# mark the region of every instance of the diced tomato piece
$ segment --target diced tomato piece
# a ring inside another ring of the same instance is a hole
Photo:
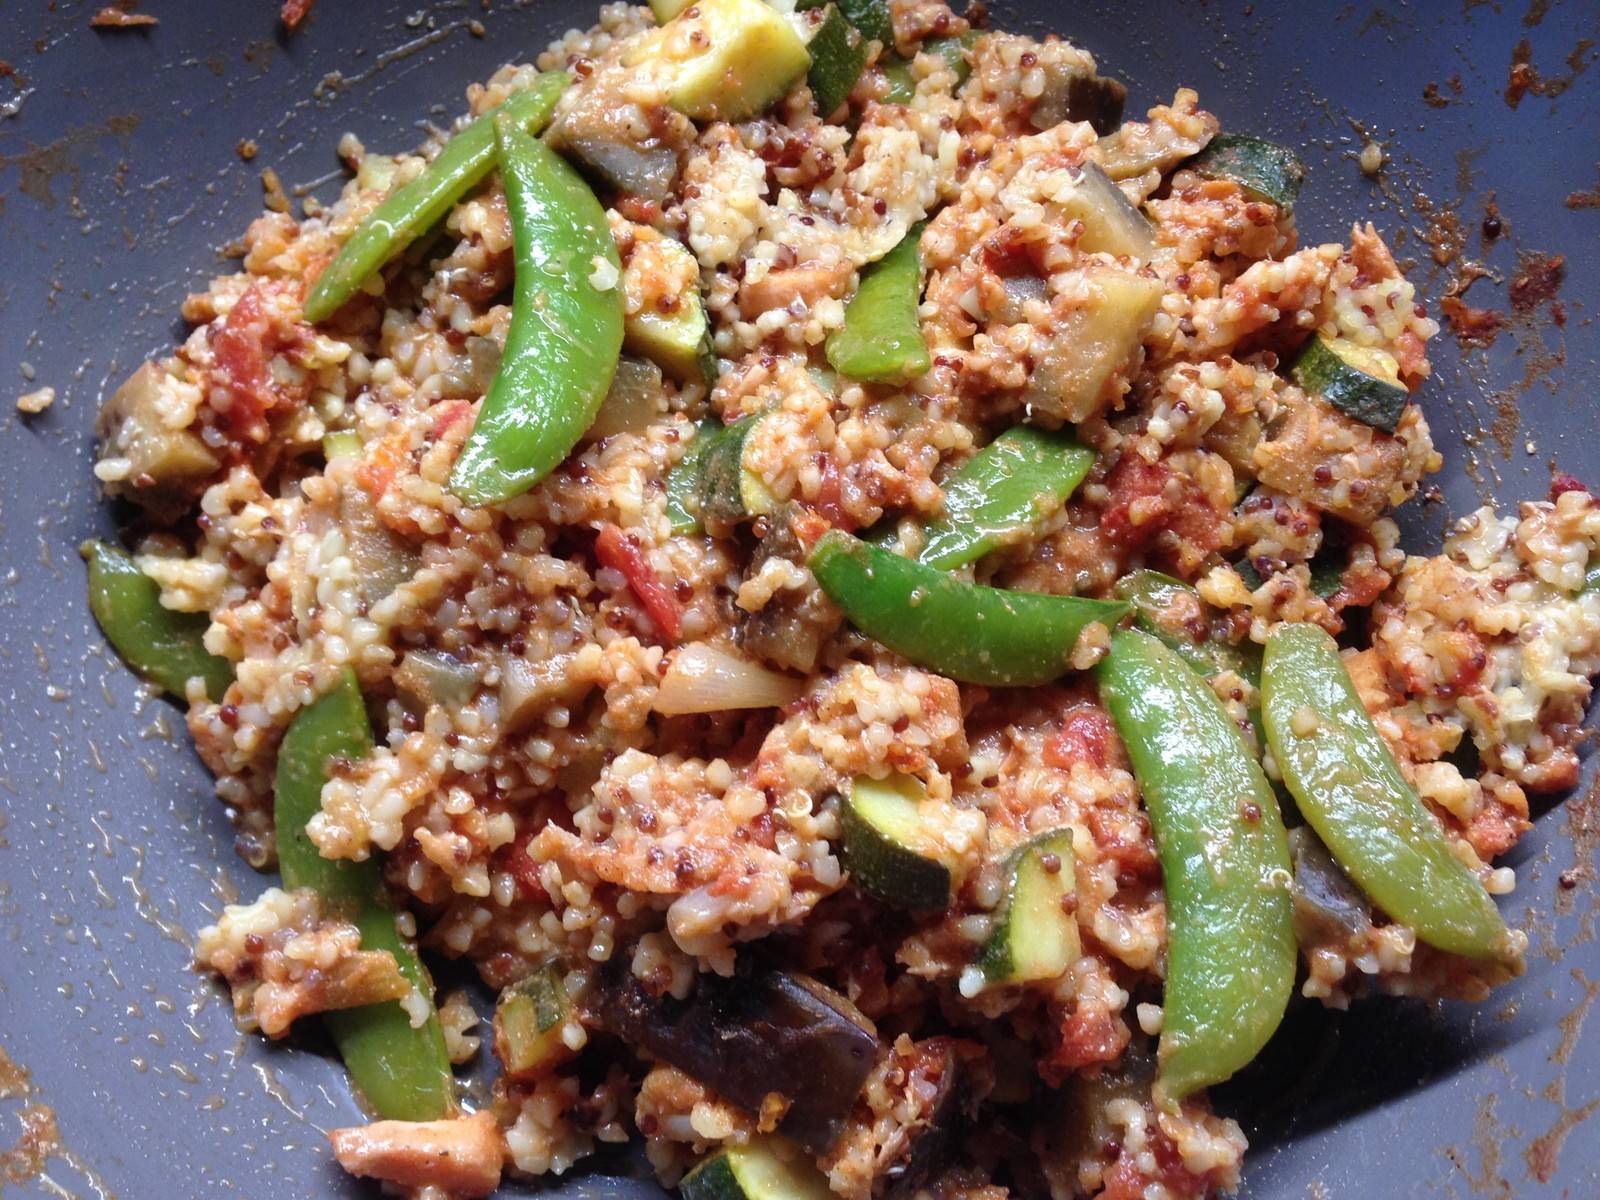
[[[312,7],[313,0],[283,0],[280,11],[280,19],[286,28],[293,33],[309,13]]]
[[[1552,478],[1550,489],[1550,498],[1553,503],[1561,495],[1570,491],[1582,491],[1586,493],[1589,489],[1579,480],[1568,473],[1556,473]]]
[[[1078,762],[1088,762],[1102,769],[1109,764],[1116,733],[1108,716],[1096,706],[1086,705],[1073,709],[1066,717],[1062,726],[1046,743],[1043,754],[1044,761],[1051,766],[1068,770]]]
[[[267,345],[270,329],[259,287],[251,287],[236,302],[211,339],[220,384],[228,391],[227,407],[223,414],[228,426],[236,435],[262,442],[269,435],[264,415],[276,402],[269,367],[270,352]]]
[[[393,483],[408,455],[407,445],[410,438],[404,433],[398,431],[377,441],[356,472],[357,481],[374,500],[381,498]]]
[[[1110,542],[1131,552],[1144,549],[1164,530],[1171,529],[1189,546],[1203,554],[1220,547],[1225,516],[1214,509],[1194,481],[1177,474],[1165,462],[1148,463],[1135,455],[1126,455],[1105,482],[1110,495],[1100,520],[1100,529]]]
[[[1151,1184],[1159,1184],[1171,1200],[1200,1200],[1209,1193],[1209,1183],[1206,1177],[1192,1172],[1185,1166],[1176,1145],[1151,1121],[1149,1128],[1149,1148],[1155,1161],[1155,1174],[1148,1177],[1139,1166],[1139,1156],[1123,1153],[1107,1173],[1098,1200],[1143,1200]]]
[[[1120,1057],[1131,1039],[1131,1034],[1126,1024],[1100,1004],[1086,1006],[1080,1002],[1063,1017],[1058,1028],[1058,1043],[1040,1062],[1041,1076],[1053,1086],[1058,1086],[1076,1069],[1097,1064],[1113,1062]]]
[[[675,642],[681,632],[682,616],[681,607],[669,588],[659,578],[645,556],[636,539],[610,523],[602,527],[596,541],[596,553],[601,563],[623,575],[660,636],[668,642]]]
[[[433,407],[432,435],[435,440],[443,439],[450,431],[463,421],[472,417],[473,405],[469,401],[457,399],[444,401]]]
[[[496,852],[495,863],[498,868],[509,872],[516,882],[519,894],[524,900],[539,901],[548,900],[548,893],[540,880],[539,866],[528,853],[528,846],[534,835],[529,832]]]

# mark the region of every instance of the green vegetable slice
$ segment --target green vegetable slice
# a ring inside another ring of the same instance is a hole
[[[892,385],[903,384],[927,372],[932,362],[921,332],[918,311],[921,295],[921,264],[918,246],[924,225],[919,223],[884,257],[863,271],[858,291],[847,306],[843,326],[830,334],[825,345],[828,362],[838,371],[851,378]]]
[[[990,984],[1012,984],[1051,980],[1062,976],[1082,952],[1075,910],[1075,857],[1070,829],[1058,829],[1039,834],[1013,852],[1005,866],[1006,894],[996,914],[994,928],[977,962]]]
[[[496,162],[496,121],[503,120],[532,135],[545,127],[571,78],[563,73],[548,73],[456,133],[416,179],[398,189],[363,220],[315,282],[304,305],[304,319],[315,324],[332,315],[389,261],[426,232],[490,173]]]
[[[1302,814],[1346,873],[1388,916],[1411,927],[1422,941],[1453,954],[1514,964],[1518,958],[1514,940],[1489,894],[1467,866],[1456,857],[1439,824],[1407,782],[1360,699],[1333,639],[1316,625],[1284,623],[1268,639],[1263,666],[1263,715],[1268,743]]]
[[[161,606],[159,585],[143,573],[130,555],[103,542],[90,540],[79,548],[88,565],[88,594],[90,610],[112,647],[131,669],[178,699],[185,699],[188,679],[200,677],[212,702],[220,702],[234,676],[231,663],[206,651],[203,639],[211,620],[206,614],[178,612]]]
[[[497,1003],[495,1017],[495,1048],[508,1076],[526,1076],[541,1073],[572,1054],[562,1038],[563,1027],[573,1009],[560,973],[552,966],[547,965],[503,991]]]
[[[1296,961],[1288,839],[1272,789],[1237,728],[1205,682],[1154,636],[1126,629],[1113,636],[1110,652],[1097,668],[1100,693],[1129,754],[1150,819],[1164,876],[1169,940],[1163,1026],[1158,1051],[1158,1091],[1164,1104],[1228,1078],[1252,1060],[1279,1025],[1293,986]]]
[[[450,490],[476,508],[504,501],[529,489],[561,463],[589,427],[607,393],[620,354],[624,321],[620,258],[601,205],[577,173],[553,151],[507,121],[498,123],[500,165],[513,231],[516,271],[513,315],[499,369],[451,473]]]
[[[1245,642],[1237,645],[1211,638],[1209,630],[1210,610],[1194,588],[1171,576],[1150,569],[1143,569],[1126,575],[1116,586],[1116,594],[1133,605],[1136,623],[1171,649],[1193,670],[1208,678],[1230,670],[1253,685],[1260,685],[1261,653],[1255,643]]]
[[[1270,202],[1287,212],[1293,209],[1306,173],[1302,162],[1292,150],[1272,142],[1249,135],[1235,134],[1218,134],[1188,165],[1205,177],[1233,180],[1251,197]]]
[[[822,588],[859,630],[914,663],[959,681],[996,686],[1027,686],[1047,682],[1071,671],[1070,655],[1081,633],[1092,621],[1111,627],[1129,611],[1126,603],[1002,590],[966,583],[937,570],[867,544],[839,530],[830,530],[815,544],[808,563]]]
[[[1336,409],[1357,420],[1386,433],[1394,434],[1411,394],[1399,381],[1391,356],[1342,338],[1328,338],[1319,334],[1309,340],[1290,368],[1291,377],[1308,393],[1319,396]]]
[[[893,49],[893,31],[891,15],[887,0],[836,0],[837,5],[850,24],[860,32],[863,38],[879,41],[886,49]],[[795,7],[801,10],[823,7],[830,0],[804,0]]]
[[[703,1162],[682,1179],[679,1190],[683,1200],[831,1200],[832,1195],[826,1179],[816,1167],[784,1140],[768,1136],[723,1150]]]
[[[702,523],[727,524],[771,512],[775,506],[775,500],[757,475],[744,467],[744,454],[749,435],[768,412],[749,414],[729,425],[708,442],[698,463],[699,476],[698,481],[699,518]]]
[[[678,306],[672,313],[662,313],[645,309],[626,316],[624,326],[624,350],[652,360],[667,374],[679,382],[700,382],[713,385],[717,376],[716,361],[703,300],[696,289],[678,296]],[[662,253],[672,258],[693,260],[692,253],[678,241],[665,238],[661,245]]]
[[[807,45],[812,61],[807,77],[819,115],[825,120],[839,109],[851,92],[865,65],[869,49],[866,41],[857,34],[835,5],[830,4],[825,8],[822,22]]]
[[[1077,244],[1079,249],[1092,253],[1105,253],[1132,258],[1142,263],[1149,261],[1154,252],[1155,238],[1153,225],[1097,163],[1088,160],[1079,167],[1069,169],[1073,188],[1056,199],[1065,218],[1081,221],[1083,228]]]
[[[322,788],[331,762],[364,758],[371,752],[371,736],[364,704],[354,673],[346,668],[337,687],[297,714],[284,736],[278,753],[274,813],[280,869],[285,888],[314,888],[328,905],[345,912],[360,930],[362,950],[390,951],[407,981],[428,1001],[428,1019],[415,1029],[406,1009],[397,1001],[326,1013],[324,1019],[356,1086],[380,1117],[418,1121],[443,1118],[454,1106],[452,1076],[441,1027],[432,1007],[432,981],[412,945],[397,932],[394,910],[387,904],[381,866],[375,857],[362,862],[324,859],[306,833],[306,825],[320,809]]]
[[[694,534],[700,532],[701,524],[698,512],[698,495],[703,461],[707,451],[725,427],[716,417],[708,417],[700,423],[684,454],[668,473],[666,484],[666,513],[672,533],[676,535]]]
[[[629,50],[622,61],[629,68],[651,62],[664,80],[672,106],[693,120],[739,122],[755,116],[781,97],[809,70],[812,61],[796,29],[784,15],[760,0],[695,0]]]
[[[932,804],[922,783],[914,777],[897,773],[881,780],[858,776],[841,803],[844,863],[859,887],[886,902],[910,910],[933,911],[948,908],[951,892],[951,870],[936,837],[928,837],[924,830],[924,810]]]
[[[1069,434],[1050,432],[1027,426],[1015,426],[998,436],[958,470],[943,485],[945,508],[943,516],[925,526],[925,540],[917,561],[946,570],[968,565],[1051,516],[1081,483],[1094,463],[1094,455]]]

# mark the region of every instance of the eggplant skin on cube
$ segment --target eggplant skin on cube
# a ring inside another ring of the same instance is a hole
[[[880,1050],[875,1030],[846,998],[803,975],[758,967],[729,978],[702,974],[686,999],[655,995],[627,968],[627,955],[603,977],[588,1001],[594,1022],[614,1035],[706,1084],[724,1099],[758,1116],[768,1095],[778,1092],[789,1104],[777,1130],[813,1155],[824,1155],[835,1143]]]

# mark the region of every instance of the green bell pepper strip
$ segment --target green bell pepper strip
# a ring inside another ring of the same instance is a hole
[[[1153,570],[1143,569],[1131,573],[1117,582],[1116,594],[1133,605],[1136,624],[1175,652],[1191,669],[1208,678],[1230,670],[1254,686],[1260,686],[1261,652],[1254,643],[1232,644],[1205,636],[1197,639],[1195,631],[1184,626],[1173,611],[1174,604],[1191,602],[1200,613],[1209,611],[1194,588],[1173,577]]]
[[[1251,1061],[1279,1026],[1294,983],[1296,964],[1290,856],[1286,832],[1270,785],[1239,732],[1206,683],[1156,638],[1135,629],[1114,634],[1109,652],[1096,669],[1100,694],[1127,749],[1150,819],[1166,885],[1168,945],[1163,1024],[1158,1050],[1158,1097],[1164,1104],[1228,1078]]]
[[[694,499],[698,492],[703,460],[712,443],[724,428],[722,422],[715,417],[708,417],[700,423],[684,454],[668,473],[666,484],[666,514],[672,535],[698,534],[702,527]]]
[[[917,223],[889,253],[863,271],[857,292],[846,307],[843,326],[829,335],[825,346],[827,360],[837,371],[851,378],[892,385],[904,384],[928,371],[932,361],[922,336],[918,314],[922,286],[919,242],[925,223]]]
[[[312,286],[303,308],[306,321],[320,323],[338,310],[380,269],[422,235],[430,231],[467,193],[484,180],[496,164],[495,122],[502,118],[533,134],[547,125],[571,77],[562,72],[540,75],[528,88],[516,93],[494,109],[477,118],[452,137],[418,177],[396,190],[362,221]]]
[[[1512,963],[1518,958],[1514,940],[1490,896],[1469,868],[1455,856],[1439,824],[1406,780],[1358,695],[1333,639],[1315,624],[1283,624],[1268,638],[1263,665],[1263,715],[1268,744],[1300,811],[1346,873],[1388,917],[1410,926],[1422,941],[1453,954]]]
[[[513,313],[500,366],[450,476],[449,489],[467,504],[480,507],[510,499],[529,489],[563,461],[589,427],[607,393],[620,356],[625,322],[620,258],[601,205],[575,170],[553,151],[506,119],[496,123],[500,161],[513,233],[516,269]],[[599,261],[612,267],[611,286],[601,291],[590,279]]]
[[[1082,630],[1093,621],[1112,627],[1129,611],[1125,603],[1076,597],[1015,592],[972,584],[866,543],[839,530],[830,530],[819,539],[809,555],[809,566],[822,588],[857,629],[914,663],[959,681],[996,686],[1026,686],[1048,682],[1072,670],[1069,659]]]
[[[429,1019],[417,1029],[398,1000],[326,1013],[323,1018],[358,1089],[381,1118],[417,1121],[446,1117],[454,1105],[451,1069],[440,1024],[431,1006],[432,982],[412,945],[396,930],[395,913],[386,901],[381,866],[375,858],[360,862],[324,859],[306,833],[306,825],[320,809],[321,793],[330,760],[365,758],[371,751],[371,736],[364,703],[354,674],[347,668],[338,686],[296,715],[280,745],[276,770],[274,815],[281,875],[286,888],[310,888],[359,927],[362,949],[393,953],[403,977],[429,1000]]]
[[[948,570],[976,561],[1004,542],[1052,515],[1081,483],[1094,463],[1095,456],[1069,435],[1016,425],[992,441],[944,482],[945,515],[924,527],[925,541],[917,559],[927,565]]]
[[[159,585],[140,570],[133,558],[118,548],[93,539],[82,544],[80,551],[88,565],[88,595],[90,609],[110,644],[133,671],[178,698],[184,699],[189,678],[200,677],[212,702],[220,702],[234,676],[231,663],[205,650],[203,636],[211,621],[206,614],[178,612],[161,606]]]

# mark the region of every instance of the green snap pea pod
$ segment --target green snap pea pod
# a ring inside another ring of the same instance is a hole
[[[946,570],[972,563],[1006,541],[1054,513],[1082,481],[1094,463],[1094,454],[1068,435],[1025,426],[1016,426],[998,436],[944,483],[945,514],[925,527],[925,541],[917,561]]]
[[[697,511],[691,511],[699,486],[702,462],[711,444],[724,427],[721,421],[714,417],[709,417],[702,421],[684,454],[669,472],[666,482],[667,501],[666,513],[671,531],[675,536],[700,532],[701,524]]]
[[[601,205],[574,169],[543,143],[504,119],[496,123],[500,165],[512,225],[516,271],[513,315],[501,363],[451,475],[449,488],[466,503],[479,507],[507,500],[529,489],[564,460],[592,422],[607,393],[620,356],[624,322],[620,258]]]
[[[846,308],[843,326],[828,336],[825,355],[832,367],[850,378],[894,385],[903,384],[927,372],[932,362],[921,332],[918,311],[921,295],[921,264],[918,244],[925,224],[918,222],[890,252],[863,271],[857,292]]]
[[[1166,886],[1168,945],[1163,1024],[1158,1051],[1158,1085],[1164,1103],[1228,1078],[1252,1060],[1281,1022],[1295,978],[1296,946],[1292,925],[1291,864],[1286,832],[1271,787],[1239,732],[1206,683],[1156,638],[1135,629],[1114,634],[1109,652],[1097,668],[1100,693],[1126,747],[1148,811]]]
[[[996,686],[1028,686],[1056,679],[1071,670],[1070,656],[1081,632],[1093,621],[1112,628],[1129,610],[1125,603],[1076,597],[1017,592],[975,585],[866,543],[839,530],[830,530],[817,541],[808,562],[821,587],[859,630],[914,663],[959,681]]]
[[[1474,958],[1512,962],[1518,957],[1513,939],[1489,894],[1470,870],[1453,852],[1440,826],[1405,779],[1359,697],[1331,636],[1313,624],[1284,624],[1272,633],[1266,647],[1263,670],[1263,715],[1268,744],[1303,815],[1343,869],[1386,915],[1411,927],[1419,939],[1442,950]]]
[[[1207,618],[1208,610],[1195,589],[1175,578],[1157,571],[1145,569],[1130,573],[1118,582],[1115,593],[1132,604],[1138,626],[1156,637],[1176,653],[1189,667],[1208,678],[1230,670],[1255,686],[1260,686],[1260,652],[1254,643],[1232,644],[1210,638]]]
[[[417,178],[399,188],[366,217],[319,276],[304,304],[305,320],[316,323],[332,315],[358,291],[367,280],[420,236],[430,231],[445,214],[490,173],[496,162],[495,120],[503,118],[535,134],[548,123],[559,98],[571,79],[565,73],[548,73],[454,135]]]
[[[212,702],[220,702],[234,675],[230,662],[207,651],[202,640],[210,621],[205,614],[173,611],[160,605],[160,586],[141,571],[131,556],[101,541],[87,541],[79,548],[88,565],[89,608],[111,645],[133,671],[182,700],[189,678],[200,677]]]
[[[451,1070],[440,1024],[431,1007],[432,983],[413,946],[396,930],[394,910],[386,903],[380,863],[374,857],[362,862],[324,859],[306,833],[306,825],[318,811],[330,760],[364,758],[371,750],[371,734],[356,676],[347,669],[338,686],[296,715],[280,745],[276,773],[274,814],[281,874],[286,888],[311,888],[359,927],[362,949],[393,953],[403,977],[430,1001],[428,1020],[416,1029],[398,1000],[326,1013],[323,1018],[358,1089],[382,1118],[428,1121],[446,1116],[454,1105]]]

